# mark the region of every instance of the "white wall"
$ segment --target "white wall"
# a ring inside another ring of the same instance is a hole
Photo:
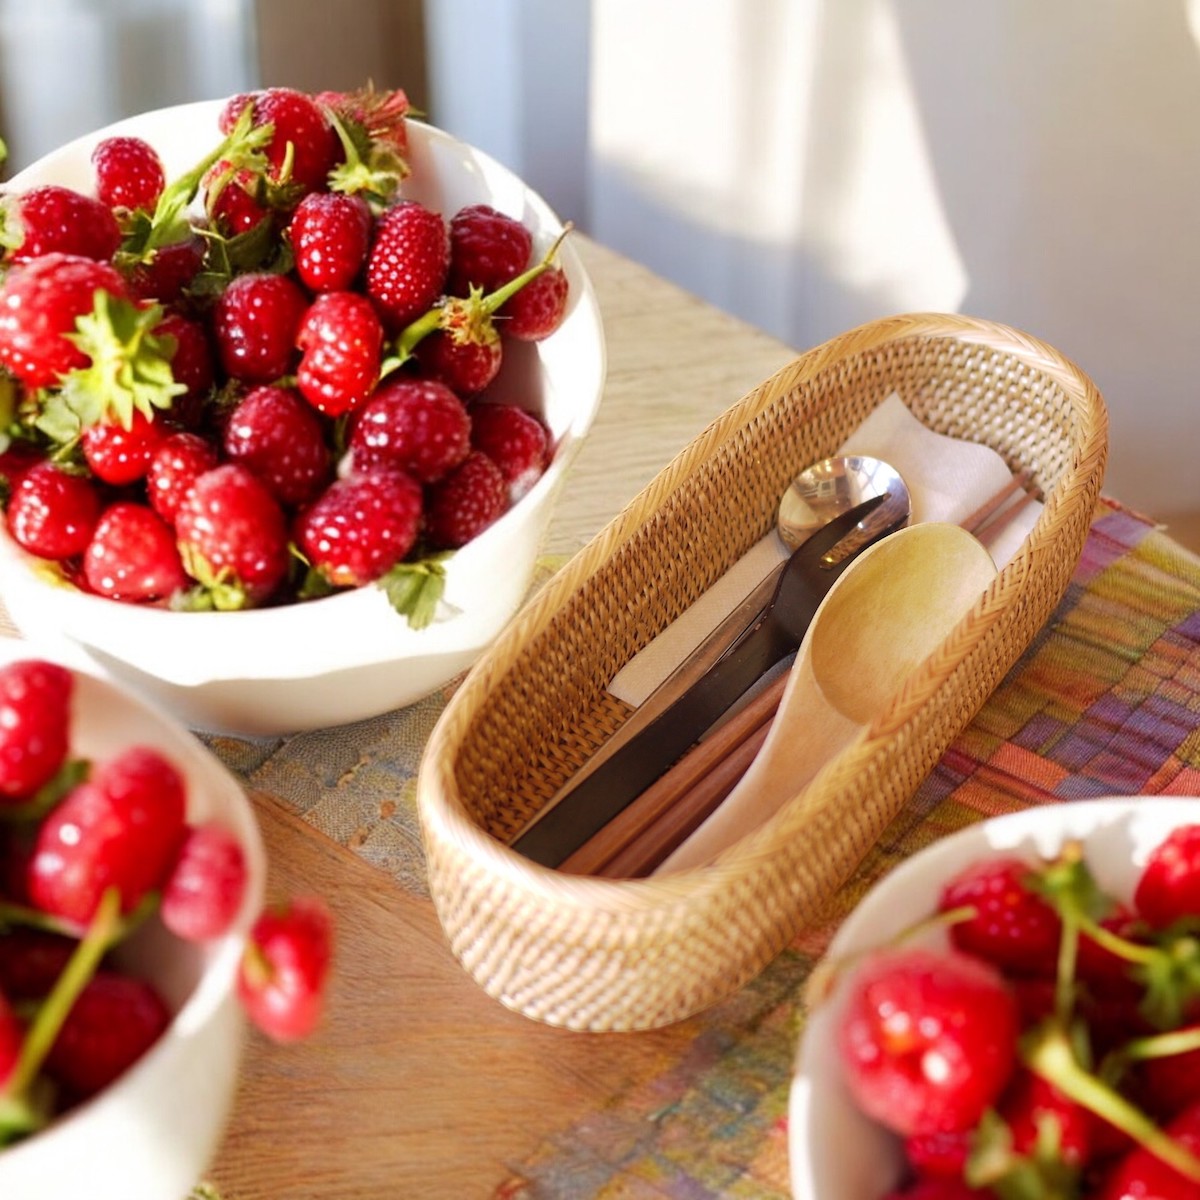
[[[556,22],[575,22],[570,38],[544,24],[545,0],[433,0],[435,51],[456,67],[430,76],[434,114],[517,168],[589,233],[801,349],[882,313],[926,308],[967,312],[1024,327],[1073,357],[1095,378],[1111,408],[1112,448],[1107,490],[1133,505],[1162,514],[1200,506],[1200,472],[1194,469],[1198,359],[1192,328],[1200,311],[1200,239],[1192,235],[1200,208],[1200,49],[1187,0],[599,0],[563,0]],[[534,90],[560,99],[514,115],[507,103]],[[538,156],[538,145],[571,146],[571,136],[588,149],[584,167],[574,152]],[[561,46],[577,49],[588,28],[588,73]],[[475,45],[466,30],[488,16],[493,23]]]

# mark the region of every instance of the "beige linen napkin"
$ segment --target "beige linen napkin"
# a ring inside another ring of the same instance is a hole
[[[1011,473],[1001,457],[988,447],[943,435],[925,427],[894,392],[882,402],[845,442],[838,453],[870,455],[886,461],[898,470],[910,491],[913,523],[936,521],[959,523],[1008,483]],[[651,643],[625,665],[609,684],[610,693],[636,708],[689,655],[703,639],[790,552],[773,531],[753,546],[733,567]],[[1041,511],[1039,502],[1026,505],[988,547],[998,568],[1002,568],[1020,548]]]

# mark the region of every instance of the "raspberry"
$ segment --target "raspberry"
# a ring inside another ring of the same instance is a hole
[[[77,318],[93,311],[97,289],[118,297],[126,295],[125,281],[112,266],[77,255],[53,253],[39,257],[11,271],[0,288],[0,363],[31,389],[56,385],[68,371],[88,365],[89,357],[71,341]]]
[[[514,405],[502,404],[478,404],[471,411],[471,442],[473,447],[484,452],[500,469],[508,485],[510,503],[514,502],[528,492],[545,471],[549,445],[549,435],[545,426],[537,417]]]
[[[131,484],[144,477],[153,452],[166,434],[165,426],[147,416],[139,410],[135,410],[128,427],[116,421],[106,420],[87,427],[82,434],[82,448],[85,460],[94,475],[108,484],[119,486]]]
[[[500,469],[481,451],[472,451],[464,461],[430,487],[427,500],[426,527],[431,543],[436,547],[448,549],[459,548],[484,531],[503,515],[508,506],[508,488]]]
[[[314,897],[301,897],[281,909],[265,911],[256,922],[238,974],[238,995],[249,1017],[261,1031],[279,1042],[295,1041],[312,1033],[320,1018],[332,952],[332,919],[324,903]]]
[[[213,314],[213,330],[220,363],[229,376],[250,383],[270,383],[287,374],[292,368],[296,334],[308,303],[297,283],[282,275],[253,272],[235,277],[220,295]]]
[[[199,434],[181,431],[167,435],[155,449],[149,461],[146,476],[146,490],[151,505],[164,520],[173,525],[180,505],[185,495],[197,478],[218,465],[218,454],[213,444]]]
[[[361,197],[327,192],[313,192],[303,198],[292,216],[288,231],[295,258],[295,269],[302,282],[314,293],[346,291],[353,286],[365,263],[371,235],[372,219],[369,207]]]
[[[962,907],[975,908],[976,916],[951,926],[950,937],[957,948],[1023,974],[1054,972],[1061,935],[1061,922],[1053,908],[1024,884],[1033,872],[1029,865],[1019,859],[1003,857],[973,864],[947,883],[942,892],[938,908],[943,912]]]
[[[233,834],[218,824],[209,823],[190,830],[162,894],[160,916],[166,928],[179,937],[191,941],[201,941],[221,936],[229,929],[241,908],[247,880],[247,866],[241,845]]]
[[[383,212],[376,221],[375,234],[368,256],[365,280],[367,294],[375,304],[388,331],[397,332],[433,307],[442,294],[449,266],[449,240],[445,222],[441,215],[413,201],[400,201]]]
[[[265,483],[239,463],[223,463],[195,479],[176,512],[176,532],[186,571],[209,591],[214,607],[239,608],[264,603],[286,577],[289,560],[286,524],[282,510]]]
[[[90,920],[106,888],[119,889],[122,912],[129,913],[148,892],[162,886],[173,864],[184,835],[185,783],[177,768],[160,753],[150,747],[132,746],[95,767],[90,779],[75,786],[46,817],[38,829],[28,877],[29,896],[36,907],[82,926]]]
[[[452,218],[449,225],[450,257],[448,290],[454,295],[466,296],[473,285],[485,293],[494,291],[516,277],[528,266],[532,252],[532,236],[521,222],[500,212],[488,205],[478,204],[461,208]]]
[[[45,660],[28,659],[15,661],[0,668],[0,804],[24,801],[52,778],[67,759],[70,722],[70,706],[74,688],[73,677],[65,668]]]
[[[230,415],[224,431],[224,449],[228,461],[242,464],[268,486],[281,505],[294,506],[310,501],[321,491],[332,473],[331,458],[320,419],[294,391],[281,387],[265,386],[254,389],[241,400]]]
[[[91,590],[110,599],[135,603],[164,599],[185,588],[189,581],[182,565],[172,529],[151,507],[134,501],[116,501],[104,511],[84,555],[84,579]]]
[[[384,470],[374,473],[335,481],[296,521],[294,534],[297,545],[313,568],[334,586],[359,586],[375,581],[405,557],[414,544],[419,530],[422,505],[422,488],[411,476],[396,470]]]
[[[101,970],[87,983],[71,1008],[46,1059],[45,1069],[67,1091],[70,1101],[84,1100],[109,1086],[151,1048],[170,1024],[170,1014],[162,997],[151,983]]]
[[[104,203],[72,189],[56,185],[44,185],[29,189],[17,197],[18,220],[24,236],[18,247],[9,256],[12,262],[28,262],[51,253],[72,255],[103,263],[108,262],[118,249],[121,239],[120,229],[112,213]]]
[[[502,305],[497,314],[497,319],[506,335],[525,341],[540,341],[556,331],[564,319],[569,291],[568,279],[561,268],[551,267],[534,277]]]
[[[17,481],[7,507],[8,529],[15,541],[30,554],[50,560],[63,560],[82,553],[90,541],[100,514],[100,502],[92,483],[85,477],[71,473],[48,461],[43,461],[24,472]]]
[[[322,293],[309,307],[297,330],[296,343],[303,353],[297,373],[297,386],[309,404],[328,416],[337,417],[355,408],[371,393],[379,377],[384,334],[383,328],[370,301],[361,294],[341,291]]]
[[[165,170],[156,150],[141,138],[129,136],[114,136],[102,140],[92,152],[91,161],[94,170],[97,196],[108,208],[138,210],[153,213],[166,181]]]
[[[396,467],[409,472],[423,483],[431,483],[462,462],[470,451],[471,419],[461,400],[446,386],[433,380],[400,379],[383,383],[357,413],[348,443],[354,472],[367,472],[378,466]]]
[[[1137,884],[1134,895],[1134,906],[1140,916],[1155,928],[1164,928],[1176,921],[1189,917],[1200,917],[1200,825],[1184,825],[1176,828],[1151,852]]]
[[[879,953],[863,965],[853,980],[838,1032],[847,1085],[863,1111],[904,1137],[970,1128],[997,1099],[1015,1069],[1018,1016],[1015,998],[994,966],[959,953],[940,954],[920,948]]]

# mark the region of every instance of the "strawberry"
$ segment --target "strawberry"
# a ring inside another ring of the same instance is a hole
[[[0,244],[12,244],[7,258],[13,262],[28,262],[50,253],[63,253],[99,262],[109,261],[120,246],[121,233],[115,217],[104,203],[70,188],[57,185],[42,185],[30,189],[7,200],[0,216]],[[19,230],[19,240],[13,233],[14,224]]]
[[[378,217],[366,265],[365,284],[367,294],[375,304],[387,329],[394,334],[431,309],[442,295],[449,266],[449,239],[445,221],[441,215],[412,200],[403,200],[388,208]]]
[[[30,928],[14,927],[6,930],[0,941],[0,994],[12,1001],[40,1000],[48,994],[66,966],[77,943],[75,938],[61,934]]]
[[[920,1175],[953,1178],[962,1176],[970,1154],[973,1129],[934,1132],[913,1135],[905,1139],[904,1146],[905,1157],[910,1166]]]
[[[202,941],[222,936],[233,923],[242,905],[247,881],[247,865],[240,842],[230,831],[215,823],[210,822],[190,829],[163,890],[160,908],[160,916],[166,928],[180,938],[191,941]]]
[[[45,1061],[46,1070],[67,1093],[69,1102],[79,1102],[107,1088],[156,1043],[170,1023],[170,1012],[158,991],[146,981],[101,970],[85,985],[67,1015]]]
[[[70,708],[74,685],[70,672],[56,663],[35,659],[21,659],[0,667],[0,805],[25,801],[55,776],[66,760],[69,748]]]
[[[423,483],[431,483],[462,462],[470,451],[471,418],[461,400],[446,386],[435,381],[402,378],[384,382],[356,413],[348,443],[353,471],[366,472],[380,465],[406,470]]]
[[[51,560],[64,560],[82,553],[90,541],[100,514],[100,502],[93,484],[82,475],[71,473],[46,459],[25,471],[16,482],[8,502],[6,515],[9,532],[18,545],[35,556]]]
[[[1120,1161],[1095,1193],[1100,1200],[1195,1200],[1200,1183],[1186,1177],[1148,1148],[1140,1145]],[[1200,1103],[1184,1111],[1166,1127],[1166,1132],[1176,1144],[1194,1155],[1200,1155]]]
[[[492,320],[478,305],[468,301],[446,302],[442,327],[422,339],[415,349],[415,357],[421,374],[442,382],[461,397],[470,398],[485,390],[499,373],[503,355],[501,339]]]
[[[261,386],[249,392],[230,413],[224,431],[223,446],[227,461],[243,464],[268,487],[282,506],[296,506],[312,500],[326,484],[332,472],[331,458],[321,420],[294,390],[273,386]]]
[[[218,298],[213,314],[213,331],[220,364],[230,377],[250,383],[270,383],[289,373],[292,368],[296,334],[308,303],[301,288],[287,276],[252,271],[234,278]]]
[[[97,198],[111,209],[139,209],[152,214],[166,183],[165,170],[157,151],[142,138],[131,136],[112,136],[99,141],[91,156]]]
[[[429,486],[426,511],[426,530],[432,545],[437,548],[452,549],[461,547],[484,531],[503,515],[508,506],[508,487],[500,470],[488,456],[479,451],[471,451],[467,458],[442,478]]]
[[[197,233],[189,233],[177,240],[155,248],[147,258],[126,268],[129,292],[139,300],[157,300],[166,304],[177,303],[205,265],[205,240]]]
[[[1014,996],[995,967],[960,953],[939,954],[919,947],[878,953],[865,963],[854,977],[837,1033],[847,1085],[863,1111],[903,1136],[970,1128],[997,1099],[1015,1069],[1018,1016]]]
[[[205,438],[195,433],[180,431],[168,435],[155,447],[148,464],[145,484],[148,498],[153,508],[164,520],[173,525],[179,507],[186,493],[197,478],[218,465],[217,448]]]
[[[197,599],[218,609],[253,607],[266,601],[285,579],[289,563],[285,515],[267,486],[245,467],[237,463],[223,463],[195,479],[176,512],[176,533],[186,571],[202,585],[203,595]]]
[[[1050,1121],[1054,1122],[1056,1139],[1055,1152],[1057,1159],[1071,1167],[1082,1167],[1090,1160],[1092,1153],[1092,1138],[1095,1120],[1090,1112],[1065,1096],[1045,1080],[1021,1069],[1000,1102],[999,1111],[1008,1127],[1012,1151],[1020,1155],[1032,1155],[1038,1150],[1039,1138],[1044,1137],[1043,1126]]]
[[[332,917],[323,902],[314,897],[300,897],[283,908],[266,910],[255,924],[240,965],[237,988],[243,1007],[257,1028],[279,1042],[291,1042],[310,1035],[320,1020],[332,956]]]
[[[42,910],[82,926],[91,919],[106,888],[119,889],[121,912],[129,913],[147,893],[162,886],[172,868],[185,834],[185,781],[177,768],[156,749],[133,745],[94,767],[90,779],[76,785],[40,823],[29,868],[28,887],[31,902]]]
[[[968,920],[957,922],[950,927],[951,940],[958,949],[989,960],[999,966],[1025,974],[1053,974],[1061,935],[1061,921],[1052,906],[1025,884],[1032,875],[1032,868],[1019,858],[999,857],[970,865],[944,886],[938,908],[943,912],[959,908],[972,908],[975,914]]]
[[[384,332],[372,303],[359,293],[340,291],[320,294],[307,310],[297,330],[296,345],[303,353],[297,372],[297,386],[308,403],[327,416],[336,417],[357,407],[371,392],[379,378]]]
[[[564,320],[569,292],[569,283],[563,270],[558,267],[551,267],[525,285],[498,310],[497,317],[506,335],[525,341],[540,341],[556,331]]]
[[[272,218],[272,212],[257,176],[249,170],[232,168],[230,164],[222,162],[215,165],[204,180],[205,210],[214,230],[228,239],[247,234]]]
[[[173,347],[168,351],[172,378],[185,389],[173,399],[170,411],[172,419],[188,427],[200,425],[205,404],[214,385],[216,372],[213,351],[205,326],[200,322],[173,311],[165,314],[156,326],[156,332],[160,337],[172,339]]]
[[[549,448],[549,434],[544,424],[534,415],[514,405],[506,404],[478,404],[471,410],[471,444],[475,449],[483,451],[499,468],[507,483],[510,503],[514,503],[528,492],[545,471]]]
[[[167,432],[163,424],[136,410],[128,427],[114,420],[105,420],[83,429],[82,448],[85,461],[94,475],[106,483],[117,486],[131,484],[144,477],[152,454]]]
[[[325,192],[313,192],[303,198],[292,216],[287,230],[295,261],[295,270],[301,281],[313,292],[343,292],[352,288],[365,263],[371,236],[372,218],[369,207],[363,197]]]
[[[272,133],[265,149],[271,181],[276,184],[292,184],[302,193],[324,189],[329,173],[339,159],[338,141],[324,112],[311,96],[294,89],[283,87],[272,87],[230,98],[220,115],[217,122],[222,133],[230,135],[247,103],[251,106],[253,127],[272,126]]]
[[[1137,913],[1154,928],[1162,929],[1179,920],[1200,918],[1200,825],[1184,825],[1176,828],[1150,852],[1135,889],[1133,901]]]
[[[93,311],[97,290],[119,297],[127,293],[121,275],[110,265],[77,255],[51,252],[14,269],[0,287],[0,363],[29,388],[51,387],[70,370],[88,365],[88,355],[71,340],[78,318]]]
[[[415,479],[400,470],[381,470],[374,473],[337,480],[297,519],[293,532],[297,546],[312,567],[326,582],[335,587],[355,587],[376,581],[406,556],[416,541],[422,510],[422,489]]]
[[[532,236],[521,222],[485,204],[478,204],[461,208],[449,222],[450,261],[447,291],[456,296],[467,296],[472,286],[485,293],[493,291],[515,278],[527,268],[532,254]]]
[[[18,1066],[24,1039],[24,1027],[10,1006],[5,996],[0,993],[0,1088],[5,1087]]]
[[[118,601],[142,602],[166,599],[188,585],[171,527],[148,505],[129,500],[119,500],[110,505],[101,516],[83,559],[83,573],[87,586],[96,593]]]

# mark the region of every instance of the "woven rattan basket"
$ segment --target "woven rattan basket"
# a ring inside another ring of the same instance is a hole
[[[917,314],[884,319],[853,330],[803,355],[748,394],[703,432],[520,612],[450,700],[428,744],[419,777],[419,806],[433,899],[454,954],[488,994],[531,1018],[580,1030],[641,1030],[677,1021],[722,999],[758,973],[819,912],[1043,625],[1062,596],[1082,550],[1103,476],[1108,426],[1102,399],[1092,381],[1053,348],[1013,329],[962,316]],[[532,864],[505,845],[574,770],[618,727],[630,710],[605,692],[610,678],[772,527],[779,496],[799,469],[831,453],[894,390],[930,429],[992,446],[1014,470],[1029,467],[1045,507],[1029,537],[976,606],[868,730],[766,823],[705,868],[638,880],[586,879]]]

